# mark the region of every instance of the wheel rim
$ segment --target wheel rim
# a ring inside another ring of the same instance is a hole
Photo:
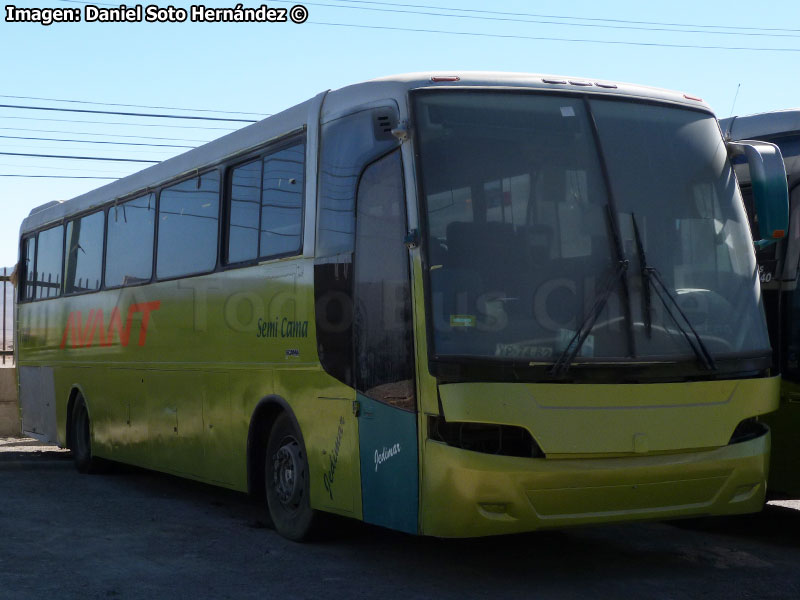
[[[280,447],[273,457],[273,483],[277,498],[284,507],[296,509],[302,496],[304,484],[303,459],[298,442],[292,438],[284,439]]]

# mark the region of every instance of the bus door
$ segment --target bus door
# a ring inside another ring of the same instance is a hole
[[[357,189],[355,252],[353,302],[354,376],[357,392],[363,516],[364,521],[411,533],[418,533],[418,455],[415,382],[408,252],[403,242],[407,230],[400,149],[396,149],[368,165],[361,175]]]

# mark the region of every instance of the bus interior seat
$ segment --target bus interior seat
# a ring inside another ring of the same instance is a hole
[[[448,267],[475,269],[480,275],[482,280],[488,287],[487,291],[500,292],[508,292],[505,288],[513,279],[508,276],[508,267],[526,268],[526,264],[521,264],[525,257],[522,239],[515,232],[512,224],[499,222],[473,223],[465,222],[453,222],[447,225]]]

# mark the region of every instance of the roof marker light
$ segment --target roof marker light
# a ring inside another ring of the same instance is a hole
[[[543,77],[542,81],[545,83],[552,84],[559,84],[566,85],[567,81],[565,80],[551,79],[544,79]]]
[[[571,85],[582,86],[591,86],[592,84],[591,82],[570,80],[569,82]]]
[[[617,89],[618,87],[616,84],[608,83],[595,82],[595,86],[602,88],[611,89]]]
[[[438,75],[430,77],[432,82],[453,82],[460,81],[460,77],[455,75]]]
[[[701,102],[703,101],[702,98],[697,97],[686,94],[683,94],[684,98],[695,101]]]

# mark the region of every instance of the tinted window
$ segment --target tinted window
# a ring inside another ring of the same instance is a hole
[[[46,298],[59,296],[61,287],[63,240],[63,225],[39,232],[38,241],[38,247],[36,267],[36,298]]]
[[[391,136],[376,135],[375,122],[377,116],[386,114],[387,109],[364,111],[339,119],[322,126],[322,152],[320,160],[320,182],[317,247],[317,256],[324,257],[353,252],[355,224],[355,200],[356,188],[361,171],[368,162],[398,146],[398,140]]]
[[[348,385],[353,385],[353,256],[355,241],[355,210],[357,186],[361,173],[370,162],[397,147],[399,142],[385,125],[397,121],[391,110],[385,108],[361,112],[338,119],[323,126],[320,165],[320,185],[316,257],[314,265],[314,283],[318,354],[323,368],[329,374]]]
[[[24,279],[21,286],[21,300],[29,300],[34,298],[35,264],[36,236],[25,239],[23,243],[23,247],[22,256],[23,264],[21,268]]]
[[[644,357],[660,360],[671,356],[693,370],[696,356],[684,330],[700,337],[711,353],[718,356],[749,352],[762,358],[769,351],[752,248],[742,204],[716,121],[710,114],[667,106],[533,94],[455,91],[418,93],[415,106],[416,130],[429,231],[426,239],[434,351],[438,355],[482,357],[485,361],[558,362],[562,356],[586,363]],[[608,200],[600,156],[606,164],[615,203]]]
[[[320,183],[316,257],[314,267],[314,283],[318,354],[323,368],[329,374],[348,385],[353,385],[353,257],[355,238],[355,205],[357,184],[362,171],[370,162],[398,145],[398,141],[388,133],[376,129],[377,116],[387,116],[388,109],[361,112],[338,119],[323,126],[320,165]]]
[[[612,261],[605,217],[607,197],[588,116],[580,99],[491,92],[421,94],[416,105],[420,159],[428,225],[427,249],[430,313],[436,355],[480,355],[498,359],[554,359],[562,352],[594,301],[595,289],[602,286]],[[625,335],[613,331],[602,351],[608,355],[625,355]],[[587,340],[582,350],[588,355],[594,340]],[[608,304],[611,311],[620,305],[613,296]]]
[[[369,166],[362,175],[358,188],[355,269],[355,300],[356,311],[353,327],[356,350],[356,387],[366,395],[379,401],[413,411],[415,405],[411,311],[408,265],[408,253],[402,241],[406,232],[401,156],[398,150]]]
[[[304,145],[300,144],[279,151],[266,157],[263,162],[263,170],[261,204],[260,253],[262,257],[296,253],[300,251],[303,215],[304,161]]]
[[[259,205],[260,182],[262,165],[261,161],[255,161],[233,169],[231,177],[230,202],[230,217],[228,241],[228,262],[233,263],[256,259],[258,255]]]
[[[217,252],[219,197],[219,172],[212,171],[165,189],[160,193],[157,269],[157,278],[168,278],[210,271],[215,267]]]
[[[65,263],[65,293],[73,293],[96,290],[100,290],[101,280],[103,241],[105,216],[103,212],[98,212],[91,215],[68,222],[66,232],[66,246],[67,252]]]
[[[747,219],[735,179],[727,161],[727,153],[716,122],[709,114],[670,107],[591,99],[590,104],[597,126],[616,202],[623,246],[635,250],[634,219],[638,226],[647,266],[657,270],[679,302],[688,320],[713,353],[769,352],[769,345],[760,298],[758,276]],[[632,268],[628,273],[638,356],[687,352],[687,344],[660,302],[651,307],[654,336],[639,335],[645,315],[643,298],[636,286],[638,276]]]
[[[114,287],[130,285],[150,280],[152,272],[153,244],[156,206],[154,193],[111,207],[108,213],[105,282],[106,287]]]

